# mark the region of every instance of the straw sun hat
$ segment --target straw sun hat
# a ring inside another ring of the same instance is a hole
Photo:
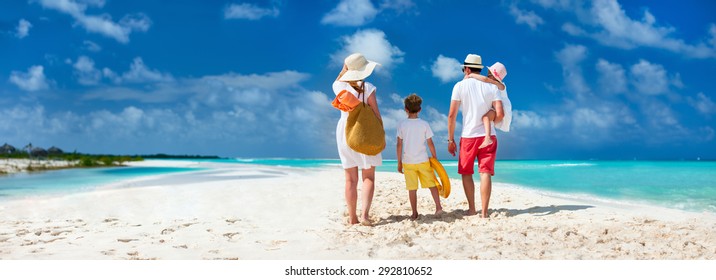
[[[368,77],[379,63],[372,61],[367,60],[361,53],[354,53],[345,58],[344,62],[348,69],[339,80],[342,81],[354,81],[363,80]]]
[[[482,69],[483,67],[482,63],[481,56],[474,54],[468,54],[464,61],[464,62],[463,66],[471,68],[475,68]]]

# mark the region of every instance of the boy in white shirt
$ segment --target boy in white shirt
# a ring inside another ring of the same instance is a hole
[[[417,204],[417,190],[419,181],[422,188],[429,188],[432,196],[435,202],[436,208],[435,214],[439,215],[443,213],[440,202],[438,189],[435,185],[435,176],[428,157],[425,144],[427,142],[429,148],[433,158],[436,158],[436,152],[432,139],[433,133],[428,123],[418,118],[418,114],[421,110],[422,99],[414,93],[404,99],[405,110],[408,115],[408,119],[402,121],[398,124],[397,131],[397,149],[398,171],[404,174],[406,181],[406,187],[409,192],[409,198],[412,210],[411,220],[416,220],[418,217]]]

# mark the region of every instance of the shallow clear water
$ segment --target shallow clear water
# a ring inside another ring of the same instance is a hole
[[[694,211],[707,211],[716,212],[716,162],[710,161],[579,161],[535,160],[509,160],[497,162],[494,181],[574,197],[584,197],[644,203]],[[26,173],[0,177],[0,198],[26,195],[62,193],[92,189],[98,186],[134,177],[198,170],[193,168],[133,167],[85,169],[71,169],[28,174]],[[277,166],[301,168],[331,168],[340,169],[340,159],[299,159],[265,158],[263,159],[218,159],[188,160],[194,161]],[[461,178],[457,171],[457,161],[441,161],[449,175],[454,178]],[[378,171],[396,172],[397,164],[396,160],[384,160]]]
[[[143,176],[164,174],[178,172],[199,170],[195,168],[151,167],[114,167],[112,168],[94,168],[66,169],[40,172],[26,173],[17,173],[0,177],[0,199],[37,195],[48,195],[70,193],[90,190],[100,186],[119,181]]]
[[[508,183],[528,188],[552,192],[574,197],[586,197],[654,204],[667,207],[695,211],[709,211],[716,212],[716,162],[712,161],[573,161],[551,160],[507,160],[496,162],[495,182]],[[340,160],[304,160],[296,159],[246,160],[236,162],[302,167],[329,166],[340,166]],[[457,161],[442,160],[443,165],[451,178],[461,178],[457,171]],[[378,171],[396,172],[397,164],[396,160],[384,160]]]

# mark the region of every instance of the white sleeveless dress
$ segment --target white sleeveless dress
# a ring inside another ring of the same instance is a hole
[[[355,151],[348,146],[346,140],[346,131],[345,133],[346,124],[349,113],[341,111],[341,116],[336,127],[336,141],[342,166],[345,169],[356,167],[363,169],[369,169],[372,167],[382,165],[382,155],[380,154],[373,156],[363,154]],[[333,90],[335,95],[338,95],[342,90],[347,90],[363,102],[363,96],[360,96],[347,82],[335,81],[333,84]],[[365,82],[365,98],[366,102],[371,95],[376,92],[376,87],[369,82]]]

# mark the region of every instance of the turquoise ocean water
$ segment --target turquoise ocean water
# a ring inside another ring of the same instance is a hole
[[[504,160],[496,162],[496,173],[492,181],[515,185],[520,187],[550,192],[559,195],[570,197],[624,201],[625,202],[649,204],[692,211],[705,211],[716,212],[716,161],[574,161],[552,160]],[[299,167],[318,167],[322,166],[340,168],[340,160],[264,159],[231,159],[225,161],[230,162]],[[461,178],[457,171],[457,161],[443,161],[443,165],[451,178]],[[393,160],[384,160],[378,171],[397,172],[397,162]]]
[[[572,161],[550,160],[504,160],[496,162],[496,174],[493,181],[526,188],[544,191],[562,196],[583,198],[600,199],[650,204],[692,211],[705,211],[716,212],[716,161]],[[61,193],[76,191],[90,190],[104,184],[141,176],[196,170],[189,168],[122,167],[118,168],[88,169],[71,169],[38,173],[0,176],[0,199],[25,195]],[[340,161],[336,159],[242,159],[220,159],[192,160],[235,164],[253,164],[299,168],[332,168],[340,171]],[[456,161],[441,161],[451,177],[458,178]],[[397,162],[393,160],[384,160],[378,171],[396,172]],[[338,171],[336,176],[343,176]]]
[[[199,170],[195,168],[151,167],[115,167],[113,168],[95,168],[67,169],[30,173],[22,173],[0,176],[0,200],[5,199],[38,195],[57,195],[92,190],[98,187],[123,180],[146,176]]]

